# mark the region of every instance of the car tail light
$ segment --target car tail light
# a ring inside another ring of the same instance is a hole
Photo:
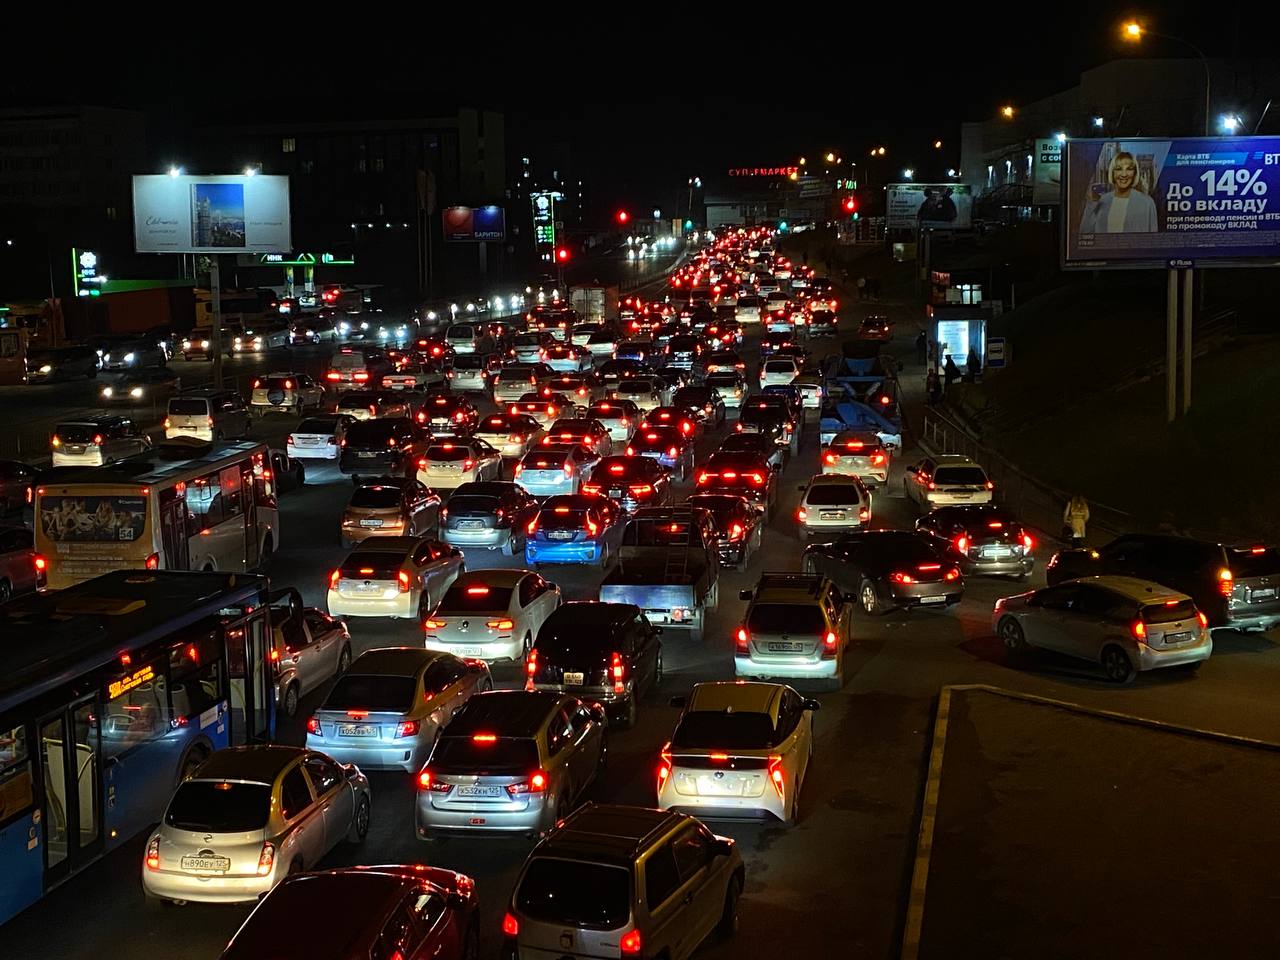
[[[329,578],[329,589],[336,589],[341,578],[341,572],[338,568],[331,571]]]
[[[418,777],[418,789],[430,791],[434,793],[447,794],[453,789],[453,785],[436,781],[428,768],[423,768]]]
[[[600,495],[602,490],[602,485],[588,483],[582,485],[582,492],[586,494],[595,495]]]
[[[518,936],[519,930],[519,925],[518,921],[511,913],[506,912],[502,921],[502,932],[505,937],[514,938]]]
[[[357,381],[366,381],[370,378],[368,372],[364,371],[358,371],[353,374],[353,379]]]
[[[525,665],[527,677],[531,678],[537,673],[537,649],[530,649]]]
[[[410,574],[406,571],[402,570],[397,573],[398,584],[400,592],[408,592],[410,588]]]
[[[563,467],[563,471],[566,477],[572,477],[574,472],[573,464],[567,463]]]
[[[871,513],[869,508],[859,508],[859,517],[860,521],[866,522],[870,519]]]
[[[782,798],[785,784],[785,777],[781,765],[782,759],[780,755],[770,755],[768,759],[768,773],[770,781],[780,797]]]
[[[154,837],[149,840],[146,850],[145,859],[146,867],[151,870],[158,870],[160,867],[159,844],[159,837]]]
[[[514,628],[514,621],[509,619],[500,619],[485,622],[487,628],[499,630],[510,630]]]
[[[955,541],[955,549],[962,554],[967,553],[969,542],[967,536],[958,536]]]
[[[742,627],[737,630],[735,641],[735,654],[746,655],[749,653],[749,635],[746,627]]]
[[[332,382],[336,382],[341,380],[341,374],[335,371],[331,371],[326,374],[326,380]]]
[[[944,573],[944,581],[954,581],[958,580],[961,574],[960,569],[953,567]]]
[[[1025,550],[1029,552],[1034,548],[1034,541],[1031,535],[1024,533],[1022,536],[1022,544]]]
[[[735,522],[731,527],[729,533],[729,540],[734,541],[741,539],[744,533],[744,529],[742,525]]]
[[[160,558],[159,553],[152,553],[144,560],[145,569],[150,570],[155,570],[159,569],[159,562]],[[44,570],[44,559],[38,556],[37,561],[37,570]]]
[[[834,453],[828,452],[824,456],[824,462],[828,464],[837,464],[838,458]]]
[[[797,520],[800,522],[805,522],[807,519],[807,511],[802,507],[797,509]]]
[[[537,532],[538,526],[538,521],[536,517],[528,523],[526,529],[528,535],[533,535]]]
[[[510,796],[514,796],[531,793],[541,793],[546,791],[548,781],[546,773],[538,769],[525,780],[507,785],[506,790]]]
[[[620,943],[620,951],[622,956],[639,956],[642,952],[642,938],[639,930],[633,929],[622,936]]]
[[[872,465],[883,465],[886,461],[886,456],[882,453],[876,453],[872,455],[871,460]]]
[[[270,874],[274,863],[275,853],[275,847],[272,842],[268,841],[263,843],[258,862],[256,872],[260,876],[266,876]]]
[[[1145,641],[1147,636],[1147,632],[1145,624],[1140,618],[1131,623],[1131,632],[1134,639],[1141,641]]]
[[[1219,569],[1218,576],[1218,585],[1220,594],[1224,597],[1230,598],[1234,589],[1234,577],[1231,570],[1225,567]]]
[[[904,572],[895,571],[888,575],[888,579],[892,582],[902,584],[910,584],[916,581],[911,575]]]
[[[431,619],[427,619],[422,622],[425,629],[441,629],[448,625],[447,621]]]
[[[828,631],[823,638],[822,659],[833,659],[836,655],[838,651],[838,639],[835,631]]]
[[[658,784],[659,790],[663,786],[669,777],[672,771],[672,766],[670,748],[670,741],[660,750],[660,760],[657,772]]]
[[[419,733],[420,726],[418,720],[408,720],[397,723],[395,734],[395,738],[397,739],[415,736]]]
[[[619,652],[612,652],[611,659],[610,675],[612,679],[614,693],[619,694],[623,693],[625,689],[625,679],[626,667]]]
[[[1197,611],[1197,618],[1201,628],[1208,628],[1208,619],[1204,612],[1200,611]]]
[[[306,730],[308,734],[320,736],[323,733],[319,719],[313,715],[306,720]]]
[[[631,485],[629,489],[634,495],[647,497],[652,494],[653,490],[652,486],[648,484],[641,484],[639,485]]]

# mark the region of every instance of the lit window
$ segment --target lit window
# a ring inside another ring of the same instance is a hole
[[[282,138],[282,152],[287,153],[292,153],[296,152],[296,139],[291,137]]]

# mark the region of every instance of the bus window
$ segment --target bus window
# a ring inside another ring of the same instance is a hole
[[[107,685],[102,736],[105,755],[109,758],[117,756],[140,744],[161,738],[169,732],[171,715],[164,677],[164,664],[153,661],[135,670],[121,681]],[[141,676],[147,679],[136,682]]]
[[[0,730],[0,825],[4,824],[9,818],[30,807],[33,801],[33,780],[25,729],[22,724],[6,730]]]
[[[215,473],[192,480],[188,485],[186,491],[186,500],[188,507],[189,535],[194,536],[217,525],[224,519],[219,474]]]
[[[221,470],[219,476],[219,483],[222,500],[222,513],[223,519],[229,519],[240,515],[242,510],[242,503],[240,483],[240,468],[234,465]]]
[[[216,635],[210,634],[195,642],[181,641],[171,647],[169,655],[169,691],[174,717],[192,724],[203,713],[219,704],[222,698],[221,660]]]

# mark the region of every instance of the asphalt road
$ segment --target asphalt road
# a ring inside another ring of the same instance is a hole
[[[1141,678],[1128,688],[1111,687],[1100,675],[1061,659],[1037,658],[1015,670],[1005,663],[988,621],[994,599],[1019,590],[1009,582],[969,578],[964,601],[952,610],[858,618],[843,691],[819,695],[816,760],[802,796],[801,821],[792,831],[765,825],[714,824],[741,844],[747,876],[741,932],[733,942],[705,948],[702,957],[731,957],[746,950],[802,956],[886,957],[898,953],[934,704],[939,687],[949,682],[987,683],[1195,726],[1275,740],[1280,726],[1280,655],[1270,637],[1219,635],[1215,655],[1194,677],[1180,672]],[[248,907],[147,908],[138,879],[142,837],[61,887],[3,928],[4,956],[84,957],[122,947],[137,960],[216,957]],[[666,700],[699,681],[732,677],[732,636],[743,610],[736,591],[751,586],[763,569],[797,570],[802,548],[793,525],[799,485],[818,469],[816,427],[811,420],[800,456],[790,463],[763,549],[743,575],[728,571],[720,605],[701,644],[670,635],[664,644],[665,682],[642,708],[636,728],[613,733],[608,775],[590,791],[596,801],[650,803],[657,755],[677,716]],[[374,775],[373,827],[364,846],[338,848],[322,865],[429,861],[474,875],[482,902],[482,955],[496,956],[501,915],[527,842],[454,840],[441,845],[423,845],[412,833],[412,785],[405,775]],[[342,558],[337,523],[351,485],[331,469],[310,469],[306,488],[283,499],[282,544],[271,574],[276,583],[297,585],[310,603],[323,603],[325,576]],[[902,495],[902,468],[915,454],[909,448],[874,501],[874,524],[905,529],[915,518]],[[354,620],[350,626],[357,650],[415,640],[410,622]],[[572,600],[596,596],[599,574],[588,568],[552,569],[549,574]],[[897,341],[889,348],[902,357],[914,357],[915,318],[892,304],[874,305],[898,320]],[[294,420],[282,416],[255,423],[255,436],[282,439]],[[468,551],[468,569],[517,565],[495,553]],[[302,720],[319,699],[313,694],[281,738],[300,743]],[[921,369],[908,364],[904,375],[909,405],[918,398]],[[518,669],[498,667],[494,674],[500,684],[516,685]],[[841,314],[846,329],[866,312],[855,304]],[[705,456],[719,441],[715,436],[701,438],[698,454]],[[1037,547],[1040,568],[1049,554]],[[1032,585],[1044,584],[1038,568]]]

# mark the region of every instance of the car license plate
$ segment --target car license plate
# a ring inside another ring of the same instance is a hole
[[[1251,601],[1256,602],[1266,600],[1273,600],[1276,596],[1276,588],[1263,588],[1251,590],[1250,595]]]
[[[585,677],[584,672],[565,672],[563,675],[563,683],[567,685],[583,685]]]
[[[571,530],[552,530],[548,532],[548,539],[555,540],[572,540],[575,535],[575,531]]]
[[[356,455],[360,458],[373,458],[379,455],[378,453],[373,451],[358,451]]]
[[[499,786],[479,785],[462,785],[456,788],[458,797],[500,797],[504,789]]]
[[[959,500],[967,500],[971,499],[972,495],[968,493],[952,493],[951,495],[954,499]]]
[[[180,861],[182,869],[187,870],[219,872],[229,871],[231,863],[229,858],[221,857],[195,856],[183,856]]]
[[[361,527],[370,528],[375,528],[383,526],[383,521],[379,519],[363,519],[359,522]]]
[[[473,646],[466,646],[454,649],[454,653],[460,656],[469,657],[482,657],[484,653],[483,647]]]
[[[934,596],[923,596],[919,598],[919,603],[923,604],[944,603],[947,598],[943,595],[938,595]]]
[[[482,529],[485,523],[481,520],[460,520],[457,524],[457,529],[468,530]]]
[[[771,652],[801,652],[803,649],[803,644],[799,642],[789,641],[768,642],[767,649]]]
[[[1193,633],[1189,631],[1169,634],[1164,635],[1164,641],[1165,645],[1169,645],[1183,643],[1189,641],[1193,638]]]
[[[1011,556],[1012,552],[1011,548],[1004,546],[989,546],[983,548],[982,554],[984,558],[1006,558]]]
[[[348,737],[373,737],[377,735],[377,726],[366,724],[339,724],[337,728],[339,736]]]
[[[618,488],[610,488],[608,493],[608,497],[617,499],[622,497],[623,493],[622,489]]]
[[[820,511],[819,513],[820,519],[827,520],[841,520],[845,519],[845,511]]]

